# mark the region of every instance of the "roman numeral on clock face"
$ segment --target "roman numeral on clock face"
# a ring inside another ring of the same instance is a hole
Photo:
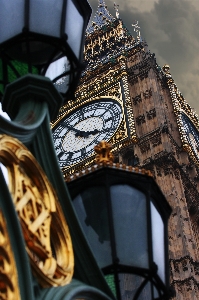
[[[85,156],[86,154],[86,148],[82,148],[81,151],[81,156]]]
[[[59,161],[67,161],[71,159],[73,155],[73,153],[71,152],[67,152],[69,153],[61,151],[57,156],[58,156]]]
[[[57,155],[59,160],[61,160],[61,158],[65,153],[62,151]]]
[[[84,112],[82,108],[80,111],[79,109],[79,115],[78,113],[79,121],[80,123],[83,119],[84,121]]]
[[[112,120],[114,118],[110,117],[109,118],[104,120],[105,123],[107,123],[107,122]]]

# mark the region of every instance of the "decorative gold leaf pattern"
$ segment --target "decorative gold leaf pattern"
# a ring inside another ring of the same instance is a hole
[[[0,211],[0,299],[5,300],[19,300],[20,296],[18,282],[17,268],[16,267],[14,256],[11,246],[9,237],[7,229],[7,225],[5,219],[1,210]]]
[[[43,171],[31,153],[17,140],[5,135],[0,135],[0,159],[7,168],[9,177],[9,188],[19,217],[23,232],[27,250],[34,273],[42,286],[52,286],[63,285],[69,283],[73,274],[74,260],[73,255],[72,244],[68,228],[63,214],[55,193]]]

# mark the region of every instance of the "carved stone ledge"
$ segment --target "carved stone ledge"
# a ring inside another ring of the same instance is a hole
[[[161,135],[158,135],[154,136],[151,140],[152,146],[155,147],[161,144],[162,143],[161,139]]]
[[[169,153],[165,150],[164,150],[162,151],[161,151],[154,155],[154,159],[156,160],[166,156],[168,156]]]
[[[153,159],[150,157],[148,158],[143,161],[143,165],[148,165],[153,163]]]
[[[161,131],[159,127],[154,130],[144,135],[139,138],[140,143],[142,143],[142,142],[147,140],[150,141],[154,136],[159,135],[160,135]]]
[[[141,80],[142,81],[149,76],[148,75],[149,70],[147,70],[145,71],[139,75],[139,77]]]
[[[143,153],[144,153],[150,150],[150,143],[148,142],[143,143],[145,142],[141,143],[143,144],[139,144],[139,146],[142,154]]]
[[[132,85],[136,84],[137,82],[138,84],[138,77],[136,76],[129,76],[128,78],[128,82]]]

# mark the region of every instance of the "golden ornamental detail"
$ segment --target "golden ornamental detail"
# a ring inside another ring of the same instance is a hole
[[[112,148],[112,145],[103,140],[99,144],[94,147],[95,152],[97,153],[96,158],[96,162],[99,163],[108,162],[112,162],[114,157],[112,153],[110,152]]]
[[[69,113],[75,109],[81,107],[83,102],[83,104],[88,103],[93,99],[108,96],[120,97],[119,93],[118,84],[122,77],[121,71],[119,65],[113,69],[108,70],[105,74],[101,74],[101,73],[94,76],[92,76],[92,80],[89,80],[88,84],[83,83],[77,87],[77,90],[75,94],[76,100],[77,101],[68,101],[60,110],[58,118],[52,122],[52,127],[54,127],[62,118],[64,116]]]
[[[128,137],[127,132],[127,130],[126,125],[124,121],[122,121],[118,129],[113,137],[111,138],[109,142],[113,145],[113,144],[118,143],[127,138]]]
[[[165,64],[162,68],[165,73],[171,75],[170,70],[170,66],[167,64]]]
[[[133,109],[132,105],[129,105],[129,103],[131,103],[129,90],[128,85],[128,83],[127,76],[124,76],[123,79],[124,89],[125,99],[125,103],[127,102],[127,105],[125,104],[127,111],[128,117],[129,126],[130,130],[131,137],[134,142],[137,142],[137,138],[136,134],[135,125]]]
[[[176,116],[178,128],[179,128],[182,143],[182,147],[185,151],[189,152],[194,162],[198,165],[198,158],[195,157],[195,154],[192,148],[187,141],[187,133],[186,135],[184,124],[182,120],[182,114],[185,114],[189,118],[196,128],[198,131],[199,129],[199,121],[198,116],[196,113],[186,101],[185,99],[174,82],[169,72],[169,67],[167,64],[165,68],[165,65],[163,70],[171,77],[167,77],[167,82],[169,89],[173,106],[173,110]]]
[[[34,273],[42,286],[53,286],[64,285],[70,282],[73,274],[74,260],[73,255],[72,244],[67,224],[55,193],[46,176],[41,168],[35,159],[22,143],[11,137],[0,134],[0,160],[8,170],[8,185],[19,217],[23,232],[27,250]]]
[[[17,300],[21,299],[19,290],[18,279],[17,270],[16,266],[13,252],[11,246],[10,240],[8,235],[7,226],[5,219],[1,210],[0,211],[0,299],[5,300]]]
[[[189,116],[193,122],[198,123],[198,116],[196,113],[187,102],[179,90],[173,79],[171,80],[168,78],[167,82],[169,89],[173,105],[174,111],[174,112],[178,118],[182,111],[189,115]]]

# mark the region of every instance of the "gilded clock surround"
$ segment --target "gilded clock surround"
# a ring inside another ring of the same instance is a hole
[[[198,116],[187,102],[177,87],[177,86],[174,81],[169,72],[169,67],[167,64],[165,70],[163,66],[163,69],[166,74],[166,80],[170,93],[173,105],[174,111],[174,113],[176,117],[177,123],[179,130],[182,143],[182,148],[189,153],[194,162],[198,165],[199,165],[199,153],[197,156],[196,152],[190,142],[189,135],[185,128],[183,120],[183,115],[185,115],[187,119],[191,122],[197,131],[199,131],[199,123]]]
[[[108,101],[108,99],[112,99],[122,107],[122,113],[123,117],[116,131],[108,140],[113,146],[113,153],[117,151],[126,145],[136,142],[135,126],[133,117],[132,106],[129,94],[127,76],[125,69],[125,63],[121,56],[119,60],[119,64],[114,70],[110,70],[102,76],[98,76],[89,82],[89,84],[79,86],[76,93],[77,99],[74,101],[70,101],[65,105],[61,108],[60,113],[58,117],[55,121],[51,123],[52,126],[52,130],[61,122],[71,114],[82,107],[94,103],[92,102]],[[62,170],[64,175],[73,173],[84,168],[90,165],[94,162],[94,150],[92,155],[81,162],[70,166],[71,167],[63,167]],[[93,90],[88,87],[95,87],[95,93],[98,94],[98,97],[93,97]],[[123,65],[123,68],[120,66]]]
[[[51,286],[65,285],[71,281],[73,273],[74,261],[72,244],[68,228],[60,205],[57,199],[56,194],[43,171],[33,156],[21,142],[9,136],[4,135],[0,135],[0,160],[8,170],[8,186],[19,217],[26,245],[26,249],[29,256],[33,271],[42,286],[46,287]]]
[[[75,101],[70,101],[60,109],[58,118],[51,123],[52,129],[69,114],[93,101],[100,101],[106,98],[114,99],[122,105],[123,119],[116,131],[107,141],[113,145],[113,153],[119,153],[124,147],[137,143],[137,135],[135,129],[135,123],[132,103],[129,91],[129,76],[126,61],[144,49],[142,45],[136,41],[124,24],[122,20],[118,18],[114,18],[108,11],[103,1],[99,3],[98,11],[91,25],[87,29],[84,52],[85,68],[82,73],[75,95]],[[94,161],[94,156],[92,155],[88,158],[82,159],[82,163],[73,164],[69,167],[62,167],[62,171],[65,178],[69,174],[80,171],[85,167],[90,166]]]

